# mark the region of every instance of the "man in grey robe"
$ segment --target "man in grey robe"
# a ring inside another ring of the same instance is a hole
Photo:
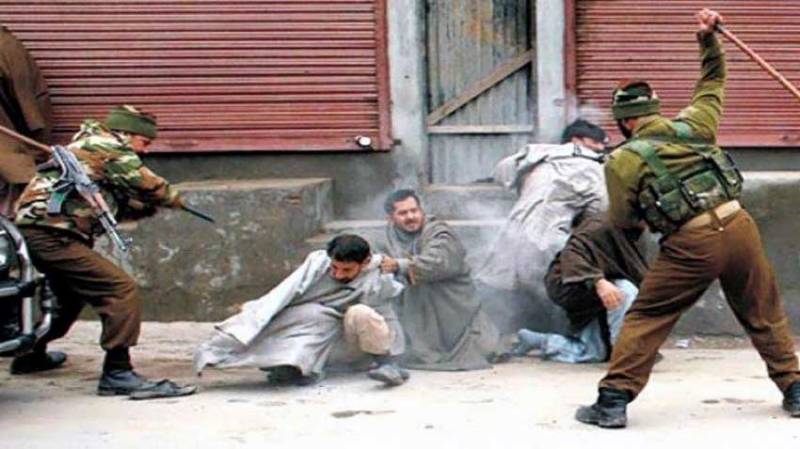
[[[381,255],[371,256],[369,244],[359,236],[343,234],[330,241],[326,250],[313,251],[303,264],[281,283],[264,296],[244,304],[240,313],[220,323],[211,339],[200,346],[195,355],[195,371],[199,374],[206,365],[219,368],[253,366],[269,372],[271,382],[307,385],[320,380],[333,352],[343,354],[342,359],[351,361],[368,355],[373,358],[377,367],[369,371],[368,376],[389,386],[400,385],[408,379],[408,373],[395,364],[395,357],[403,352],[404,340],[392,303],[404,287],[390,276],[380,272]]]
[[[388,218],[385,247],[380,250],[387,255],[380,266],[385,273],[392,273],[405,284],[406,288],[398,304],[398,315],[406,336],[407,349],[402,358],[403,365],[411,368],[437,370],[467,370],[489,368],[498,344],[498,332],[484,313],[466,262],[466,251],[460,240],[446,223],[426,216],[421,207],[419,199],[413,190],[399,190],[389,195],[384,205]]]
[[[563,130],[562,144],[529,144],[517,153],[501,160],[495,168],[493,178],[507,189],[516,192],[519,197],[509,215],[506,223],[500,231],[476,277],[493,317],[503,330],[516,328],[524,324],[533,308],[537,314],[552,312],[543,281],[549,264],[566,243],[574,223],[579,216],[606,210],[608,203],[603,170],[604,149],[607,138],[605,132],[597,126],[584,120],[577,120]]]

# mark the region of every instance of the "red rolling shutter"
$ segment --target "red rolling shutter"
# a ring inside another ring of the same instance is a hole
[[[338,150],[359,149],[352,139],[358,135],[371,137],[375,148],[390,148],[385,27],[386,0],[32,0],[0,1],[0,20],[26,44],[41,66],[51,88],[56,116],[56,131],[60,140],[66,140],[84,117],[102,118],[110,106],[129,102],[157,114],[161,132],[154,151],[172,152],[229,150]]]
[[[574,6],[573,28],[568,31],[568,42],[573,39],[573,61],[568,61],[568,81],[582,106],[593,106],[608,112],[611,90],[620,79],[637,78],[649,80],[662,99],[662,112],[668,116],[674,115],[689,102],[694,83],[699,75],[699,57],[694,32],[697,28],[693,13],[704,7],[716,9],[724,16],[730,29],[794,83],[800,83],[800,5],[799,1],[755,0],[719,1],[697,0],[569,0]],[[732,44],[725,42],[729,71],[724,115],[718,141],[725,146],[800,146],[800,102]],[[604,123],[616,138],[620,138],[608,114]]]

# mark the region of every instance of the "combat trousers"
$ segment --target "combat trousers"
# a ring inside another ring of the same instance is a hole
[[[600,383],[600,387],[626,390],[635,398],[646,385],[660,347],[682,314],[697,301],[715,279],[719,279],[727,300],[737,319],[749,335],[753,344],[766,364],[769,376],[782,392],[800,378],[794,345],[788,321],[784,311],[774,273],[764,253],[757,226],[747,211],[742,210],[722,220],[722,230],[713,224],[689,230],[681,229],[661,242],[660,253],[643,280],[639,295],[625,317],[621,333],[613,349],[608,373]]]
[[[49,342],[65,335],[76,320],[86,303],[92,306],[100,317],[102,325],[101,345],[106,351],[131,347],[137,343],[141,322],[141,302],[135,281],[120,268],[95,251],[84,241],[65,232],[38,227],[22,227],[21,231],[25,238],[34,264],[38,270],[46,275],[57,298],[59,307],[55,314],[51,328],[38,345],[43,346]]]

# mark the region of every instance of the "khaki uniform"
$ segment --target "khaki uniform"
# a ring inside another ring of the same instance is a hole
[[[52,110],[47,85],[36,63],[18,39],[7,29],[0,25],[0,125],[43,143],[49,143],[52,124]],[[9,215],[14,201],[24,186],[35,174],[35,153],[24,144],[0,133],[0,213]]]
[[[735,207],[735,202],[718,207],[719,214],[703,213],[661,241],[660,253],[643,280],[638,297],[626,316],[622,331],[612,353],[608,374],[600,383],[600,387],[628,391],[634,399],[644,387],[655,362],[657,351],[683,312],[696,302],[714,280],[719,279],[732,310],[766,363],[770,377],[782,391],[800,378],[793,342],[773,271],[764,254],[757,226],[748,213]],[[695,137],[715,143],[722,110],[726,72],[724,53],[715,35],[701,37],[702,75],[696,87],[691,104],[679,113],[677,120],[689,125]],[[643,219],[638,203],[639,187],[652,172],[643,159],[623,146],[612,154],[606,165],[606,176],[610,199],[610,218],[615,225],[625,228],[634,227]],[[633,133],[635,138],[672,139],[677,138],[675,128],[666,118],[658,116],[642,117]],[[701,156],[681,145],[659,147],[658,156],[670,171],[697,163]]]

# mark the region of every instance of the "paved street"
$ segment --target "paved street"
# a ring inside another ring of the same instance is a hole
[[[629,410],[629,429],[607,431],[581,425],[571,418],[577,405],[594,400],[596,382],[603,373],[604,365],[574,366],[546,363],[530,357],[480,372],[452,373],[414,371],[408,384],[395,389],[382,389],[362,374],[335,374],[314,387],[273,388],[265,385],[263,373],[252,369],[207,372],[200,381],[202,392],[192,397],[136,402],[121,397],[103,398],[94,395],[102,355],[96,343],[99,327],[93,322],[79,322],[69,338],[52,346],[70,353],[67,367],[50,373],[21,377],[8,375],[9,359],[0,360],[0,448],[28,449],[45,448],[228,448],[265,447],[429,448],[499,447],[522,448],[626,448],[759,447],[788,448],[800,445],[800,420],[786,417],[780,407],[780,394],[768,380],[758,355],[742,340],[691,340],[688,349],[678,348],[673,340],[664,349],[665,360],[657,366],[651,384]],[[210,323],[145,323],[140,347],[133,353],[139,371],[151,377],[168,377],[185,382],[193,381],[189,366],[194,345],[210,333]]]

